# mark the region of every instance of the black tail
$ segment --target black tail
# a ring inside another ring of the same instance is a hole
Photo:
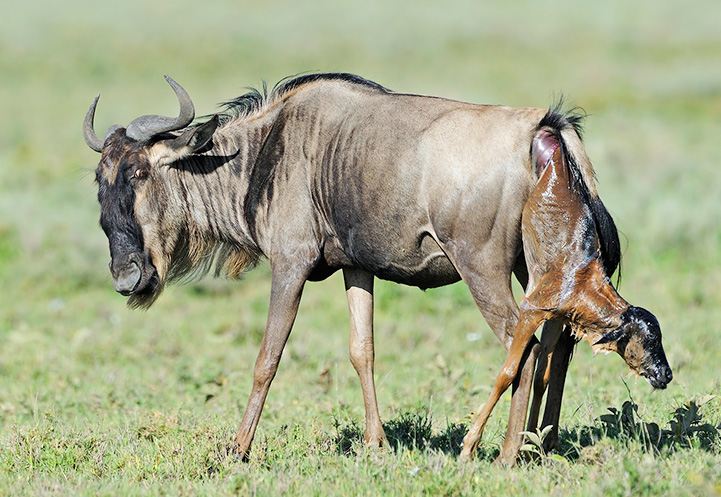
[[[595,198],[591,198],[589,204],[595,221],[601,244],[601,254],[605,272],[610,278],[616,270],[617,272],[617,287],[621,279],[621,261],[622,257],[619,237],[617,228],[613,219],[598,196]]]

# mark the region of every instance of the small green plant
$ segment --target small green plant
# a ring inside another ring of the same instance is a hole
[[[716,397],[713,395],[707,395],[697,400],[691,400],[675,410],[670,425],[670,430],[663,432],[670,444],[681,447],[693,447],[698,445],[709,450],[713,444],[721,438],[718,428],[709,423],[702,423],[702,417],[699,411],[703,405],[704,405]]]
[[[540,456],[542,458],[546,457],[546,452],[544,448],[544,441],[550,433],[553,428],[553,425],[549,425],[540,430],[537,427],[535,432],[527,431],[520,432],[525,438],[525,443],[521,446],[520,451],[525,454]]]
[[[647,448],[659,448],[661,440],[661,431],[657,423],[652,422],[648,423],[643,420],[638,412],[638,406],[632,399],[625,401],[620,411],[612,407],[608,408],[610,413],[600,416],[600,420],[603,424],[607,434],[613,437],[638,441]]]
[[[603,424],[606,435],[614,438],[639,441],[647,450],[658,452],[663,449],[674,451],[683,448],[701,448],[711,452],[721,438],[719,428],[709,423],[705,423],[700,412],[701,407],[713,399],[715,395],[708,395],[696,400],[691,400],[676,409],[672,414],[668,429],[661,429],[657,423],[644,421],[638,413],[638,406],[632,398],[624,403],[620,411],[612,407],[608,408],[610,413],[600,416],[600,420]]]

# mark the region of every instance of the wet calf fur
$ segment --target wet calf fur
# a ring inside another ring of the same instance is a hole
[[[602,255],[603,245],[593,210],[589,203],[589,193],[572,155],[567,152],[563,138],[554,129],[542,126],[533,138],[532,158],[539,175],[539,180],[523,210],[522,222],[523,244],[529,277],[519,319],[506,360],[496,380],[490,396],[464,440],[462,457],[470,457],[478,445],[486,422],[497,401],[516,376],[523,352],[539,326],[549,321],[542,334],[528,429],[534,430],[538,419],[541,397],[548,383],[554,350],[565,327],[569,326],[576,338],[588,340],[595,351],[616,351],[632,370],[647,378],[654,388],[664,388],[673,378],[662,346],[660,327],[655,317],[645,309],[632,306],[617,293],[605,271]],[[560,404],[560,398],[550,400]]]

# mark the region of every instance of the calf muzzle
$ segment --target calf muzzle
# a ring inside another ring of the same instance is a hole
[[[672,371],[664,356],[663,362],[656,365],[652,368],[650,372],[646,375],[649,382],[654,389],[665,389],[674,377]]]

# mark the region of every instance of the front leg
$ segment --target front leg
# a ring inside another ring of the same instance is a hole
[[[538,341],[534,335],[526,347],[517,375],[512,384],[512,396],[506,435],[498,457],[494,462],[497,464],[510,466],[514,465],[523,443],[522,431],[526,422],[526,415],[528,407],[529,396],[534,376],[534,372],[540,346]]]
[[[542,399],[548,385],[552,362],[556,346],[564,328],[563,322],[559,319],[554,319],[546,322],[543,327],[537,368],[535,376],[533,394],[527,429],[527,431],[534,432],[537,427]]]
[[[508,389],[517,374],[526,348],[538,326],[548,318],[546,311],[530,308],[522,309],[509,351],[503,366],[497,377],[489,398],[467,434],[464,438],[462,451],[460,456],[462,460],[467,460],[472,457],[480,441],[486,423],[493,409],[503,393]]]
[[[298,274],[297,269],[288,271],[273,270],[270,302],[266,327],[258,356],[255,364],[253,385],[246,410],[238,432],[235,438],[234,452],[244,460],[248,459],[252,442],[271,383],[277,371],[279,362],[296,316],[306,278],[304,274]]]
[[[551,425],[552,427],[551,431],[544,442],[544,450],[548,451],[559,448],[559,425],[562,401],[566,377],[570,360],[576,340],[571,331],[570,326],[567,326],[561,335],[556,346],[551,363],[551,369],[549,381],[547,398],[541,428]]]
[[[349,348],[351,361],[359,377],[365,406],[365,428],[364,443],[368,446],[382,446],[387,445],[387,441],[380,418],[374,382],[374,348],[373,325],[373,275],[365,271],[354,268],[347,268],[343,270],[350,317],[350,335]]]

